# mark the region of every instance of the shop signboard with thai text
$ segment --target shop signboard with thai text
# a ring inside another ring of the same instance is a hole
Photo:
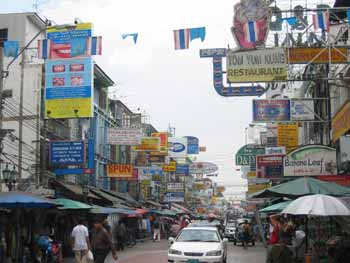
[[[80,165],[85,163],[85,145],[83,141],[51,141],[49,145],[50,159],[50,164],[54,166],[57,165]]]
[[[108,133],[108,143],[112,145],[141,145],[142,131],[141,129],[125,128],[109,128]]]
[[[283,156],[285,155],[280,155],[276,154],[274,155],[258,155],[256,158],[256,166],[257,178],[278,179],[282,178],[283,176]]]
[[[335,142],[343,135],[347,133],[350,129],[350,103],[348,100],[336,114],[333,118],[332,121],[332,138],[333,142]]]
[[[277,146],[280,147],[285,147],[287,152],[288,152],[298,147],[298,139],[299,141],[298,132],[298,124],[294,123],[290,124],[286,123],[281,123],[277,125]]]
[[[155,151],[159,151],[160,149],[160,138],[156,137],[144,137],[142,138],[141,139],[141,144],[139,145],[133,146],[132,150],[133,149],[135,151],[146,151],[150,152]]]

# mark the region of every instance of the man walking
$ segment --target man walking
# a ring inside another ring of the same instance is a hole
[[[75,254],[75,257],[76,263],[86,263],[86,258],[88,251],[90,248],[89,235],[87,227],[83,225],[83,219],[80,218],[78,222],[77,226],[74,227],[72,233],[71,232],[72,243],[72,247]]]
[[[91,245],[95,263],[104,263],[105,260],[109,252],[112,250],[112,255],[114,260],[117,260],[116,250],[112,241],[111,236],[103,226],[101,222],[97,220],[96,220],[94,224],[94,230],[92,234]]]

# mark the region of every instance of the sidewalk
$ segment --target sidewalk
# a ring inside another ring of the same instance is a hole
[[[159,242],[154,242],[151,240],[147,240],[142,242],[138,242],[134,247],[130,248],[125,248],[124,251],[117,251],[118,259],[118,261],[128,259],[126,258],[142,255],[147,251],[147,254],[157,253],[167,251],[169,247],[169,244],[167,240],[162,240]],[[73,263],[75,262],[74,258],[64,258],[62,262],[63,263]],[[106,262],[110,263],[111,262],[115,262],[112,258],[111,252],[107,257]]]

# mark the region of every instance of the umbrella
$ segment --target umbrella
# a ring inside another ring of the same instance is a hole
[[[0,193],[0,207],[9,208],[45,208],[43,209],[48,208],[56,207],[59,205],[53,200],[52,200],[40,197],[29,193],[16,191],[11,191],[13,192]]]
[[[273,213],[280,212],[288,206],[292,201],[284,201],[286,202],[281,202],[264,208],[258,211],[261,213]]]
[[[295,198],[307,195],[319,194],[323,194],[335,196],[343,196],[350,193],[350,188],[345,187],[334,183],[326,182],[309,177],[304,177],[295,180],[280,184],[250,195],[251,198],[277,197],[286,197]]]
[[[339,199],[335,197],[330,196],[321,194],[312,195],[301,197],[291,202],[282,212],[284,214],[302,215],[325,216],[350,216],[350,211],[348,207]]]

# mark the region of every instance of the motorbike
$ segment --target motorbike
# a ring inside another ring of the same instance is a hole
[[[61,251],[61,245],[59,242],[55,241],[48,236],[42,235],[44,236],[40,236],[37,242],[37,244],[41,252],[41,256],[39,260],[40,263],[61,263],[61,259],[60,255]]]

